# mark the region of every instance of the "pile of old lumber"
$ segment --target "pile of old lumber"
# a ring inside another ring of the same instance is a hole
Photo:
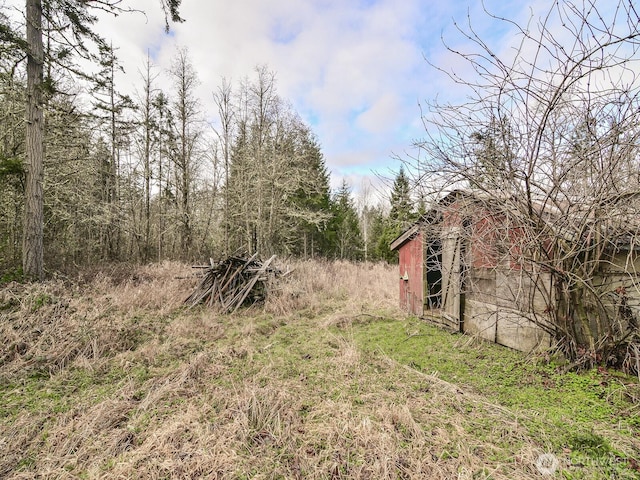
[[[256,254],[248,258],[232,256],[220,262],[210,261],[210,265],[193,267],[202,270],[202,280],[192,294],[184,301],[189,308],[202,304],[218,308],[224,313],[236,311],[240,306],[254,303],[264,300],[267,288],[267,283],[282,273],[278,269],[269,266],[275,260],[275,255],[265,262],[258,261]]]

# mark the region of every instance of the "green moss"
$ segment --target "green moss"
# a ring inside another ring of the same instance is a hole
[[[568,446],[572,451],[581,453],[592,458],[602,457],[611,453],[611,447],[605,438],[592,432],[585,433],[576,433],[568,435]]]
[[[518,420],[541,445],[549,445],[560,455],[567,451],[571,455],[580,455],[583,461],[596,462],[613,454],[613,449],[607,435],[594,433],[599,425],[605,430],[614,428],[617,434],[627,434],[630,438],[638,424],[637,416],[626,413],[632,406],[624,392],[634,380],[621,374],[595,370],[581,373],[562,373],[556,364],[535,361],[518,352],[493,344],[475,341],[460,334],[451,334],[417,319],[412,319],[402,322],[389,320],[354,326],[352,334],[360,347],[366,352],[381,352],[402,364],[421,372],[432,374],[465,390],[480,394],[489,401],[508,408],[517,416]],[[483,423],[481,412],[474,412],[468,404],[463,411],[470,419],[467,428],[480,439],[491,438],[492,422]],[[602,467],[602,472],[626,471],[621,461],[610,467]],[[616,453],[620,458],[624,458],[624,454]]]
[[[22,281],[24,277],[22,267],[10,269],[2,273],[0,277],[0,285],[6,284],[15,281]],[[5,307],[0,303],[0,310]]]

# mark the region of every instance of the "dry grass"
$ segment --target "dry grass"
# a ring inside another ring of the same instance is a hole
[[[283,265],[283,270],[293,269],[293,273],[280,284],[276,295],[270,296],[265,307],[266,311],[274,314],[285,315],[294,311],[304,310],[309,314],[324,313],[329,310],[335,310],[335,302],[341,302],[341,315],[351,315],[363,311],[375,311],[379,309],[395,308],[397,303],[398,289],[396,267],[378,263],[353,264],[345,261],[296,261]]]
[[[206,309],[184,310],[180,304],[197,282],[174,277],[190,275],[190,268],[176,264],[142,267],[112,276],[99,272],[81,282],[57,280],[40,285],[9,285],[0,290],[0,333],[3,345],[0,375],[3,395],[0,419],[0,477],[16,479],[100,478],[339,479],[511,479],[538,478],[534,460],[548,447],[543,436],[529,432],[513,412],[469,390],[397,362],[381,351],[367,352],[358,347],[355,332],[361,327],[390,318],[405,321],[397,307],[397,276],[396,267],[342,263],[295,262],[295,271],[269,298],[264,308],[253,308],[222,317]]]
[[[59,279],[39,284],[24,285],[11,283],[0,290],[0,337],[3,341],[0,357],[2,379],[10,379],[15,375],[24,375],[25,371],[52,374],[60,371],[77,359],[92,361],[111,356],[118,352],[135,349],[146,337],[157,332],[157,325],[179,307],[188,289],[188,283],[175,277],[190,273],[183,264],[166,263],[158,266],[141,267],[124,276],[119,269],[117,280],[104,273],[96,273],[92,280],[86,283],[72,283]]]

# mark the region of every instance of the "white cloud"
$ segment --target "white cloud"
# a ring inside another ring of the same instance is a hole
[[[159,65],[167,66],[176,45],[188,45],[190,56],[202,82],[200,90],[204,102],[210,102],[211,94],[222,76],[235,80],[252,75],[255,65],[265,64],[277,73],[278,91],[311,123],[325,149],[328,166],[332,171],[348,165],[362,167],[388,159],[397,143],[396,135],[402,122],[411,121],[407,114],[417,117],[415,82],[416,64],[425,69],[420,47],[411,40],[411,32],[415,30],[421,2],[402,2],[384,1],[361,7],[351,2],[304,2],[284,0],[275,2],[245,1],[232,3],[216,1],[199,4],[185,2],[182,13],[187,22],[173,26],[174,37],[165,38],[157,59]]]
[[[440,92],[451,92],[451,87],[428,66],[422,55],[446,65],[451,58],[441,55],[440,34],[452,32],[452,17],[464,20],[468,5],[459,1],[396,0],[345,1],[341,0],[291,0],[183,1],[181,12],[186,23],[171,25],[171,35],[164,35],[164,19],[159,0],[129,0],[128,4],[147,12],[113,16],[102,14],[96,27],[102,35],[111,39],[129,75],[120,85],[125,91],[136,85],[148,50],[159,69],[168,69],[177,46],[188,46],[189,55],[201,81],[199,92],[204,108],[213,111],[212,95],[223,76],[234,82],[251,75],[257,65],[266,65],[276,73],[279,93],[311,124],[323,147],[329,169],[338,172],[359,169],[362,173],[392,163],[391,155],[408,149],[411,139],[422,135],[418,101],[433,98]],[[468,0],[472,14],[481,25],[481,31],[490,33],[491,22],[478,13],[480,2]],[[486,3],[505,6],[496,0]],[[21,8],[18,0],[10,0]]]
[[[374,103],[366,111],[359,115],[356,121],[356,125],[361,129],[369,134],[384,134],[389,133],[394,134],[398,129],[399,123],[402,118],[402,106],[399,99],[395,93],[386,93],[376,99]]]

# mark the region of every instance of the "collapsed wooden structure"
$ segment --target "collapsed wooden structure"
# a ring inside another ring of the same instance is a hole
[[[549,229],[534,239],[548,257],[536,259],[527,249],[530,238],[525,235],[523,216],[519,212],[511,213],[507,200],[502,204],[478,192],[456,190],[443,197],[430,211],[391,242],[390,248],[399,252],[399,280],[400,306],[411,314],[430,319],[450,330],[468,333],[525,352],[552,346],[569,331],[577,329],[560,310],[559,289],[563,288],[562,277],[552,271],[563,253],[550,247],[554,234],[563,244],[587,251],[587,240],[569,236],[567,225],[572,219],[570,214],[548,213],[549,207],[537,214],[541,220],[548,219]],[[584,329],[600,340],[609,331],[625,338],[638,330],[640,314],[640,247],[634,235],[610,234],[594,283],[599,290],[601,303],[612,323],[605,325],[598,325],[600,311],[593,310],[585,321]]]
[[[281,275],[281,271],[270,266],[276,256],[274,255],[265,262],[258,261],[256,253],[249,258],[232,256],[219,262],[210,261],[209,265],[192,267],[202,270],[202,279],[197,287],[184,303],[190,308],[200,304],[218,308],[223,313],[235,312],[240,306],[253,304],[264,300],[267,292],[268,282]]]

